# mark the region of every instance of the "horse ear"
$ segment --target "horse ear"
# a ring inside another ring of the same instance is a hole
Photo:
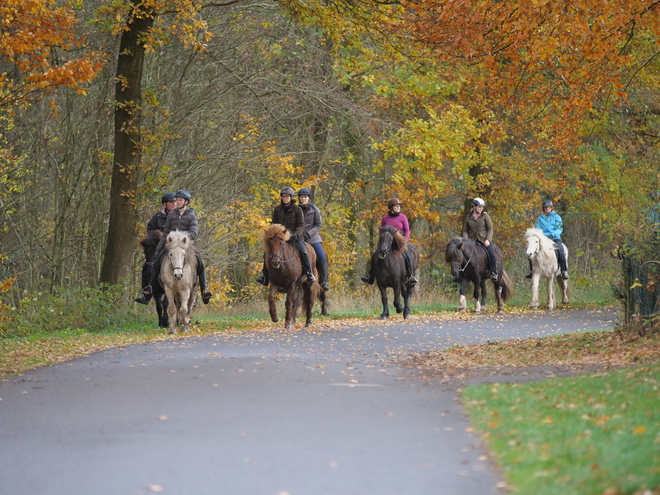
[[[458,242],[457,241],[456,246],[457,248],[462,250],[463,246],[463,242],[462,240]]]
[[[184,245],[187,244],[188,240],[188,236],[186,235],[185,237],[184,235],[182,241]]]

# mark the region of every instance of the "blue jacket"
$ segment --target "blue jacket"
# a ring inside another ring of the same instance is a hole
[[[563,223],[561,217],[555,212],[553,211],[548,214],[544,213],[540,215],[536,223],[536,228],[542,230],[544,234],[551,239],[560,239],[563,231]]]

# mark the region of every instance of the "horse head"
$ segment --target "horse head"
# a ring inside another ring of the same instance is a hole
[[[397,256],[401,256],[406,248],[407,242],[404,236],[399,233],[397,228],[390,226],[384,226],[379,229],[380,233],[379,242],[376,251],[380,259],[385,259],[390,253],[394,253]]]
[[[528,229],[525,235],[526,245],[526,256],[530,261],[539,252],[540,248],[540,239],[534,231],[537,229]]]
[[[156,230],[149,232],[147,236],[140,241],[147,262],[151,262],[154,261],[154,257],[157,247],[162,236],[162,231]]]
[[[450,263],[452,277],[454,282],[460,282],[461,278],[461,272],[465,269],[464,264],[466,259],[463,251],[464,245],[464,239],[460,237],[456,237],[447,245],[446,252],[446,262]]]
[[[290,261],[283,259],[284,255],[285,244],[290,238],[290,233],[282,224],[272,224],[263,231],[261,235],[261,240],[267,257],[269,257],[272,267],[276,269],[281,268],[283,262]]]
[[[166,248],[168,252],[169,261],[175,278],[178,281],[182,279],[187,261],[189,249],[192,247],[192,241],[185,232],[174,231],[169,233],[166,242]]]

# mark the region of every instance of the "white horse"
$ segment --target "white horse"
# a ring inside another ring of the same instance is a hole
[[[190,321],[195,302],[196,289],[198,285],[197,266],[197,257],[193,242],[186,232],[177,230],[169,233],[167,237],[165,246],[167,250],[166,255],[162,257],[162,262],[159,279],[168,299],[169,334],[177,334],[177,324],[183,324],[183,332],[188,332],[190,328]]]
[[[562,303],[566,305],[569,301],[568,296],[568,284],[567,280],[562,279],[559,264],[557,258],[557,246],[552,240],[545,236],[540,229],[528,229],[525,234],[526,248],[526,255],[532,266],[532,299],[530,305],[531,309],[537,309],[539,304],[538,297],[539,282],[541,275],[547,279],[548,306],[548,310],[553,310],[556,306],[556,302],[554,284],[554,278],[558,281],[562,294]],[[568,249],[564,243],[564,255],[568,260]]]

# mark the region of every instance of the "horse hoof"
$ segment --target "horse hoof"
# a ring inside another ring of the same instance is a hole
[[[185,334],[186,333],[190,331],[190,327],[189,325],[185,325],[182,330]]]
[[[168,334],[173,335],[177,334],[177,330],[175,329],[170,329],[168,332]]]
[[[403,312],[403,308],[396,308],[396,312],[398,313],[402,313]]]
[[[388,318],[388,316],[381,316],[380,319],[383,320],[387,320]]]

